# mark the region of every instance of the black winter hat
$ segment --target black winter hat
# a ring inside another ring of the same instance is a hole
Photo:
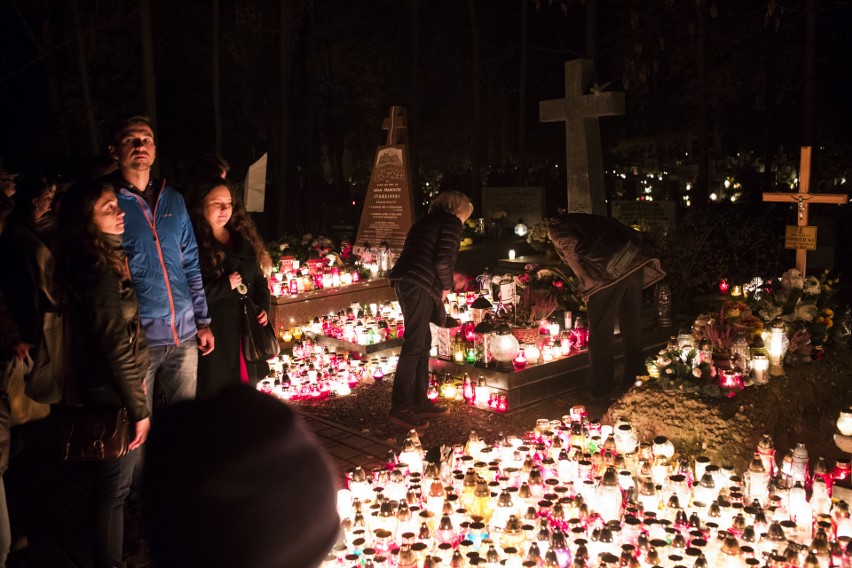
[[[181,402],[160,411],[155,418],[146,448],[142,482],[143,511],[153,564],[158,568],[186,566],[262,568],[311,567],[320,565],[336,541],[339,529],[335,477],[323,449],[297,415],[285,403],[242,384],[224,389],[212,399]]]

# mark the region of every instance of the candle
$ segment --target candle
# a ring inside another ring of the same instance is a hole
[[[514,249],[510,249],[508,252],[508,256],[509,260],[514,260],[516,257],[516,253]]]

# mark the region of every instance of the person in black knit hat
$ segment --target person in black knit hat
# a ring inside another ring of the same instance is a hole
[[[337,540],[339,529],[336,480],[325,453],[312,434],[288,406],[243,384],[228,386],[210,399],[183,401],[163,410],[154,423],[148,440],[142,482],[142,505],[153,564],[156,568],[186,566],[262,568],[319,567]]]

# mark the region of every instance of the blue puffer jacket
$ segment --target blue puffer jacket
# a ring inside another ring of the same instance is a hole
[[[149,346],[176,345],[197,335],[197,326],[208,325],[210,321],[199,262],[197,244],[182,195],[161,180],[154,180],[162,186],[153,213],[143,197],[123,186],[118,192],[118,204],[125,213],[125,230],[123,241],[135,290],[138,298],[140,319],[145,331]]]

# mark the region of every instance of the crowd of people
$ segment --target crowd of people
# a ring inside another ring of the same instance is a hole
[[[124,515],[127,499],[140,498],[147,516],[161,521],[148,526],[153,549],[170,551],[186,566],[199,551],[156,546],[156,541],[190,542],[160,529],[164,511],[174,512],[172,500],[160,499],[164,486],[144,481],[148,473],[169,484],[180,476],[177,460],[163,462],[152,448],[141,459],[149,431],[159,434],[158,453],[178,455],[207,464],[194,479],[183,477],[186,485],[172,484],[167,493],[181,494],[189,486],[204,485],[205,475],[219,476],[216,464],[228,459],[216,446],[186,439],[174,429],[188,429],[184,416],[196,416],[198,436],[215,425],[203,422],[213,408],[222,424],[263,419],[266,399],[247,386],[268,371],[244,360],[239,321],[242,293],[250,296],[258,310],[255,316],[261,325],[268,325],[269,293],[265,278],[271,263],[260,236],[227,177],[228,164],[219,158],[200,161],[180,190],[151,175],[156,155],[155,134],[148,118],[138,114],[120,119],[111,131],[108,158],[93,160],[76,181],[58,195],[56,185],[41,176],[15,176],[0,171],[0,264],[0,360],[34,358],[43,347],[45,315],[59,313],[69,318],[72,378],[82,407],[125,407],[131,424],[129,451],[120,458],[95,462],[90,515],[93,566],[122,566]],[[334,517],[334,479],[320,449],[290,416],[271,432],[299,440],[297,456],[314,455],[306,470],[321,504],[320,516]],[[304,539],[286,554],[297,559],[298,546],[310,546],[304,557],[327,552],[337,535],[327,522],[314,540]],[[0,566],[4,566],[12,540],[0,477]],[[269,465],[247,459],[240,472],[245,483],[251,486],[253,473]],[[225,530],[249,543],[248,525]],[[169,565],[169,554],[161,554],[156,565]],[[204,528],[209,516],[197,520],[194,530]],[[281,462],[286,448],[276,443]],[[285,411],[266,408],[271,415]],[[293,497],[305,501],[304,492]],[[285,508],[280,515],[294,515]]]

